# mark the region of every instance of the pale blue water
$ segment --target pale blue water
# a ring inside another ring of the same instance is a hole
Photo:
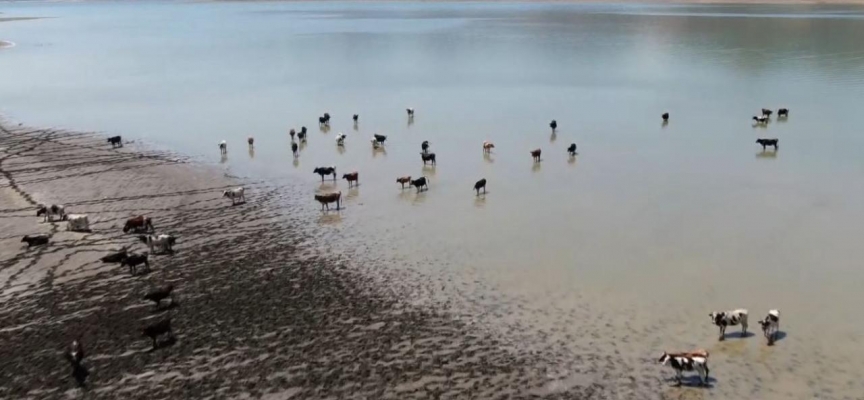
[[[760,340],[711,350],[745,363],[718,371],[726,382],[713,393],[764,398],[854,398],[862,392],[864,322],[855,316],[861,303],[864,176],[864,113],[864,8],[853,6],[496,4],[479,3],[0,3],[2,17],[39,16],[45,20],[0,22],[0,38],[18,46],[0,50],[0,112],[28,124],[99,130],[173,149],[219,164],[218,141],[229,140],[229,158],[220,166],[236,174],[299,185],[310,193],[320,187],[314,166],[335,164],[341,172],[360,170],[361,188],[349,192],[343,180],[338,186],[348,197],[342,218],[317,218],[317,204],[309,201],[310,220],[324,223],[342,243],[427,271],[448,271],[484,279],[508,293],[570,310],[589,302],[613,326],[645,331],[641,341],[624,345],[608,332],[618,352],[635,358],[670,345],[711,346],[714,333],[705,317],[711,309],[749,307],[756,318],[769,308],[780,308],[791,327],[786,350],[767,356]],[[754,129],[749,118],[763,108],[790,107],[790,119]],[[296,164],[291,158],[287,130],[303,125],[310,129],[310,141]],[[397,175],[430,176],[430,192],[418,196],[394,184]],[[439,162],[437,169],[423,168],[418,154],[422,140],[430,140]],[[756,137],[780,137],[780,151],[774,158],[760,153]],[[367,140],[375,131],[389,136],[386,154],[373,152]],[[476,200],[470,187],[482,176],[489,180],[489,196]],[[319,133],[316,117],[326,111],[334,116],[331,132]],[[545,151],[541,167],[533,166],[527,150],[540,147]],[[571,141],[579,144],[579,158],[569,163],[564,150]],[[344,153],[337,150],[333,137],[340,130],[349,135]],[[482,140],[493,140],[497,147],[490,159],[481,155]],[[246,152],[245,137],[256,136],[254,159]],[[804,362],[814,356],[827,357],[828,368]],[[407,123],[404,108],[418,109],[413,126]],[[546,125],[554,117],[561,124],[554,138]],[[659,114],[670,111],[672,123],[662,128]],[[817,383],[802,379],[831,368]],[[353,130],[350,115],[361,113],[358,131]],[[764,364],[779,365],[783,372],[767,373]],[[632,311],[625,322],[615,318],[622,309]]]

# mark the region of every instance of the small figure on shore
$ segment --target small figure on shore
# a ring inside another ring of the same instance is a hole
[[[299,147],[297,143],[293,141],[292,140],[291,146],[292,152],[294,157],[297,158],[299,155],[299,150],[298,152]]]
[[[479,196],[481,187],[483,190],[484,195],[486,192],[486,184],[487,182],[485,178],[483,178],[475,183],[474,188],[477,193],[476,195]]]
[[[770,121],[769,120],[768,116],[764,115],[759,115],[761,116],[753,116],[752,118],[755,122],[756,120],[756,124],[766,124]]]
[[[763,108],[761,111],[763,116],[770,117],[773,113],[773,111],[772,110]]]
[[[251,137],[248,137],[247,141],[249,146],[253,146],[254,144],[254,138],[250,136]]]
[[[75,339],[64,354],[64,356],[72,368],[72,375],[79,387],[83,387],[86,383],[86,379],[89,374],[89,372],[83,364],[85,356],[84,349],[80,339]]]
[[[494,143],[488,141],[484,141],[483,144],[483,152],[489,154],[487,153],[491,153],[491,149],[495,148],[495,147]]]
[[[290,129],[289,134],[291,138],[292,143],[293,142],[295,138],[296,134],[296,132],[294,128]]]
[[[336,141],[338,146],[344,146],[344,141],[346,137],[346,135],[341,132],[339,132],[336,136]]]
[[[788,118],[789,112],[790,111],[786,108],[780,108],[778,111],[778,118]]]
[[[421,149],[424,154],[427,153],[430,146],[430,144],[428,140],[421,142]]]
[[[571,143],[567,150],[570,156],[572,157],[576,155],[577,146],[575,143]]]
[[[558,125],[556,120],[552,120],[549,125],[553,132],[556,130]]]
[[[665,113],[663,113],[661,117],[664,122],[668,122],[669,118],[669,113],[667,112]]]
[[[121,147],[123,146],[122,140],[121,136],[115,136],[107,138],[107,142],[111,144],[112,148]]]
[[[407,108],[406,110],[409,118],[413,118],[415,113],[415,109],[413,108]]]
[[[220,151],[222,155],[228,154],[227,153],[227,142],[224,140],[222,140],[219,144]]]
[[[355,125],[358,123],[359,118],[359,114],[354,114],[353,117],[353,121]]]

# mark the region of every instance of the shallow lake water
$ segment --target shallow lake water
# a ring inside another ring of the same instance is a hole
[[[17,45],[0,50],[0,113],[29,124],[95,130],[193,155],[237,175],[284,184],[308,198],[309,223],[333,243],[332,250],[439,277],[443,291],[485,310],[484,323],[498,324],[519,348],[538,342],[560,342],[585,359],[557,373],[563,385],[596,381],[619,386],[618,397],[860,398],[864,390],[864,320],[856,317],[863,300],[864,168],[861,102],[864,82],[864,8],[851,6],[494,4],[482,3],[94,3],[0,3],[2,17],[47,17],[36,20],[0,22],[0,39]],[[640,392],[671,372],[650,364],[660,351],[703,347],[712,352],[713,389]],[[748,307],[755,336],[718,342],[708,311]],[[767,348],[755,322],[771,308],[781,309],[783,340]],[[360,171],[360,187],[349,190],[345,181],[323,184],[312,168],[331,165],[341,173]],[[341,189],[345,210],[322,216],[310,193]],[[754,127],[751,118],[762,108],[790,108],[789,118]],[[309,138],[298,159],[291,157],[289,128],[309,127]],[[400,190],[396,176],[428,177],[429,191]],[[424,167],[419,154],[422,140],[429,140],[438,165]],[[779,151],[763,151],[756,138],[779,138]],[[374,151],[369,140],[374,132],[388,136],[384,150]],[[488,179],[488,194],[476,197],[472,187],[478,178]],[[319,130],[317,116],[328,111],[333,117],[329,131]],[[217,142],[228,140],[228,158],[220,159]],[[480,146],[485,139],[496,143],[492,154],[484,155]],[[542,162],[534,164],[528,150],[542,148]],[[578,144],[578,155],[570,159],[565,150],[570,143]],[[342,150],[334,142],[338,131],[348,135]],[[245,145],[248,135],[256,138],[254,151]],[[660,122],[663,111],[672,114],[668,125]],[[560,125],[554,134],[547,125],[553,118]],[[406,107],[416,108],[414,120],[407,119]]]

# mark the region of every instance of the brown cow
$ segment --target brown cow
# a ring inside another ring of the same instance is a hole
[[[484,153],[491,153],[491,149],[496,147],[495,146],[494,143],[486,141],[484,141],[483,144],[483,149]]]
[[[317,194],[314,196],[316,200],[320,202],[322,206],[322,211],[326,208],[329,212],[329,204],[335,202],[337,205],[337,210],[340,210],[341,206],[341,191],[332,193],[320,195]]]
[[[541,149],[538,148],[538,149],[533,150],[530,152],[533,158],[534,162],[540,162],[541,153]]]
[[[343,179],[346,179],[348,182],[349,188],[353,186],[359,185],[359,172],[356,171],[351,173],[345,174],[343,174]]]
[[[140,215],[135,217],[128,219],[125,224],[123,230],[124,233],[128,233],[129,231],[133,231],[136,233],[145,232],[149,232],[153,233],[155,230],[151,218],[143,215]]]
[[[400,177],[396,179],[396,182],[401,184],[403,189],[405,188],[405,184],[410,184],[411,180],[411,176],[403,176],[405,177]]]

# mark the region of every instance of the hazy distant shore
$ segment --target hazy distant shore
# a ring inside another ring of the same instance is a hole
[[[439,2],[445,3],[468,2],[511,3],[571,3],[575,4],[582,3],[588,4],[593,3],[616,4],[614,3],[627,4],[644,4],[648,5],[653,4],[664,5],[679,4],[683,5],[692,4],[743,4],[758,5],[762,4],[769,5],[793,5],[797,4],[806,5],[864,5],[864,0],[654,0],[650,1],[634,0],[482,0],[478,1],[470,0],[421,0],[416,2]],[[209,0],[219,2],[308,2],[308,0]],[[414,0],[373,0],[376,2],[415,2]],[[321,0],[326,1],[368,2],[370,0]]]

